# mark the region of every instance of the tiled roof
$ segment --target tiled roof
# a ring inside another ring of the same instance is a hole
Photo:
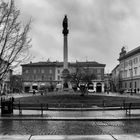
[[[82,67],[105,67],[105,64],[103,64],[93,61],[88,61],[86,62],[69,62],[68,65],[72,67],[77,67],[75,66]],[[59,62],[56,61],[52,62],[39,62],[24,64],[20,66],[25,66],[27,67],[30,66],[28,67],[33,66],[51,66],[62,67],[63,66],[63,62]]]

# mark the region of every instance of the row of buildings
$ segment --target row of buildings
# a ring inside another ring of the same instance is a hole
[[[130,92],[139,93],[140,91],[140,46],[128,52],[125,49],[125,47],[122,48],[118,59],[119,64],[114,68],[110,74],[105,74],[105,64],[103,64],[93,61],[77,62],[79,61],[68,63],[68,66],[70,73],[75,73],[77,68],[79,68],[85,71],[87,71],[91,73],[93,73],[97,76],[92,81],[93,86],[96,92],[103,92],[108,88],[113,92],[118,92],[122,90],[126,92]],[[20,91],[19,88],[16,88],[16,85],[25,92],[29,92],[29,91],[34,89],[39,90],[41,87],[53,85],[55,88],[57,84],[62,84],[62,80],[63,62],[57,62],[59,61],[52,62],[48,60],[49,61],[43,62],[38,62],[34,63],[30,62],[31,63],[21,65],[22,67],[22,75],[14,76],[12,76],[12,71],[9,72],[3,83],[3,85],[1,84],[0,86],[1,90],[3,86],[3,90],[7,90],[7,92],[14,91]],[[18,82],[16,83],[14,85],[14,82]],[[9,85],[12,83],[12,86]],[[9,81],[11,80],[12,82]]]
[[[119,92],[121,91],[133,93],[139,93],[140,91],[140,46],[128,52],[126,50],[123,46],[119,55],[118,60],[119,64],[113,69],[111,73],[107,74],[105,74],[105,64],[102,64],[94,61],[78,62],[68,63],[68,65],[70,73],[74,73],[75,72],[77,67],[78,67],[84,70],[87,70],[96,75],[96,79],[92,80],[93,85],[96,92],[103,92],[107,89],[108,89],[113,92]],[[46,61],[48,62],[43,62],[31,63],[23,65],[22,64],[23,87],[24,91],[28,91],[32,89],[38,89],[42,86],[51,84],[55,85],[59,83],[62,83],[62,79],[61,76],[63,68],[63,63],[61,62],[54,62]]]
[[[57,62],[59,61],[52,62],[49,61],[45,62],[39,62],[35,63],[29,62],[31,63],[22,65],[22,71],[23,85],[23,89],[25,92],[29,92],[31,90],[35,89],[37,90],[44,86],[48,86],[53,85],[55,88],[57,84],[63,85],[62,84],[62,80],[63,82],[62,76],[63,66],[63,62]],[[100,92],[104,92],[104,86],[105,88],[104,79],[104,74],[105,64],[103,64],[93,61],[79,62],[75,61],[77,62],[68,63],[69,72],[72,73],[76,73],[77,68],[81,70],[81,71],[85,71],[91,73],[93,73],[97,76],[92,81],[93,86],[96,91]]]
[[[111,77],[110,82],[110,86],[112,91],[118,91],[123,90],[125,92],[135,93],[139,93],[140,91],[140,46],[128,52],[125,49],[125,47],[122,47],[120,54],[118,59],[119,63],[112,71],[110,77]]]

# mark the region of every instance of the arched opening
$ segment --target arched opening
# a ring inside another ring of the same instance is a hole
[[[30,88],[30,86],[25,86],[24,89],[25,92],[29,92]]]
[[[96,86],[96,92],[102,92],[102,84],[101,83],[97,83]]]
[[[63,85],[64,88],[68,88],[68,83],[66,81]]]

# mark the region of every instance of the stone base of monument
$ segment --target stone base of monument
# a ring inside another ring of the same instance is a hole
[[[62,72],[62,76],[61,77],[63,80],[62,84],[64,92],[65,91],[70,91],[68,90],[72,88],[69,77],[70,76],[69,71],[68,69],[64,69]]]
[[[70,91],[72,88],[72,86],[70,82],[68,81],[67,83],[68,87],[65,87],[63,82],[63,91]]]

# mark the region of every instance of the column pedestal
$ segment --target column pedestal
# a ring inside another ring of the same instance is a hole
[[[63,88],[64,90],[68,90],[69,88],[70,83],[69,82],[69,70],[68,69],[64,69],[62,72],[62,76],[63,82],[62,80]]]

